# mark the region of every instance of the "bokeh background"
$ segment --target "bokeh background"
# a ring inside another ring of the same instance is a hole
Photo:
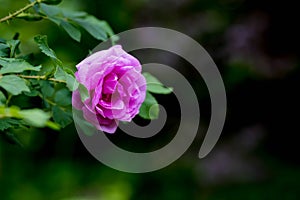
[[[32,129],[18,133],[18,138],[25,145],[21,147],[7,143],[0,136],[0,200],[74,199],[135,200],[159,199],[174,200],[190,199],[205,200],[231,200],[235,199],[256,200],[274,199],[285,200],[300,200],[300,159],[298,147],[299,139],[299,86],[300,80],[299,57],[299,12],[295,1],[221,0],[71,0],[64,0],[60,6],[70,9],[85,11],[109,22],[116,33],[133,28],[147,26],[156,26],[170,28],[186,34],[198,41],[209,53],[216,63],[223,77],[227,93],[228,105],[227,119],[221,138],[211,153],[203,159],[199,160],[197,154],[209,122],[210,112],[210,101],[206,86],[199,74],[194,73],[193,68],[182,59],[170,53],[156,50],[145,50],[133,52],[143,62],[157,62],[175,67],[191,82],[200,100],[201,118],[199,133],[193,144],[179,160],[159,171],[143,174],[129,174],[110,169],[93,158],[82,145],[73,124],[58,132],[47,129]],[[0,38],[11,39],[16,32],[20,32],[21,48],[24,53],[34,52],[38,57],[39,51],[33,42],[33,35],[47,33],[50,45],[67,65],[73,67],[89,53],[99,42],[85,33],[80,43],[73,41],[61,30],[50,22],[41,22],[29,23],[18,19],[9,23],[0,25]],[[111,141],[126,149],[139,152],[145,152],[160,148],[174,137],[180,115],[178,104],[173,95],[162,96],[156,95],[157,99],[169,110],[168,122],[162,132],[150,139],[143,140],[133,138],[120,131],[110,137]],[[26,4],[25,0],[0,0],[0,17]],[[137,123],[148,124],[137,117]]]

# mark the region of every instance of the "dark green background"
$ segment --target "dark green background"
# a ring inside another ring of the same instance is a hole
[[[9,144],[1,138],[0,143],[0,200],[73,199],[103,199],[107,200],[146,199],[162,199],[179,200],[184,199],[215,200],[238,199],[261,200],[268,199],[291,200],[300,198],[299,185],[300,172],[299,167],[300,162],[298,146],[299,122],[299,85],[300,80],[299,63],[299,31],[298,27],[299,12],[295,3],[290,0],[278,2],[272,1],[244,0],[113,0],[65,0],[61,6],[72,9],[85,11],[109,22],[116,33],[137,27],[148,26],[157,26],[175,29],[196,39],[210,54],[219,68],[225,83],[228,101],[228,110],[225,128],[217,145],[206,158],[200,160],[196,157],[210,118],[210,102],[208,92],[200,75],[194,73],[193,68],[183,60],[167,52],[148,50],[133,52],[143,62],[153,61],[174,66],[184,74],[196,90],[200,101],[201,119],[198,137],[189,149],[178,161],[159,171],[143,174],[130,174],[116,171],[105,166],[96,160],[86,151],[78,137],[75,129],[72,124],[60,132],[56,132],[49,129],[32,129],[27,132],[21,131],[17,134],[24,147]],[[32,39],[35,34],[48,34],[49,44],[66,64],[73,67],[89,53],[99,42],[92,38],[87,34],[83,35],[81,43],[74,42],[61,30],[49,22],[42,22],[29,23],[18,19],[9,23],[0,25],[0,38],[11,39],[15,32],[20,32],[21,49],[24,53],[35,52],[38,58],[39,52]],[[159,148],[170,141],[176,132],[179,113],[178,104],[174,96],[155,96],[171,113],[164,131],[152,139],[142,140],[134,139],[119,131],[109,139],[126,149],[144,152]],[[11,1],[7,0],[0,0],[0,17],[26,4],[24,0]],[[139,119],[138,123],[147,123]]]

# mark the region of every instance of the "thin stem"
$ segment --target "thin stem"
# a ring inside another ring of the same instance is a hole
[[[58,107],[62,110],[66,112],[66,108],[62,107],[58,105],[56,105],[58,104],[45,97],[41,94],[37,95],[42,99],[46,101],[48,103],[53,106],[57,106]]]
[[[54,106],[58,105],[54,102],[46,98],[41,94],[37,95],[42,99],[44,100],[48,103],[53,106]]]
[[[10,95],[9,93],[7,100],[6,101],[6,106],[8,106],[10,101],[12,97],[11,93]]]
[[[0,19],[0,23],[7,21],[15,17],[21,13],[27,10],[35,5],[35,4],[40,3],[43,1],[41,0],[36,0],[34,1],[29,4],[28,4],[24,7],[18,10],[12,14],[10,14],[7,16]]]
[[[54,78],[47,78],[47,77],[43,75],[44,76],[37,76],[23,75],[18,75],[19,77],[29,79],[36,79],[47,80],[55,82],[64,83],[65,83],[67,82],[63,80],[59,80]]]

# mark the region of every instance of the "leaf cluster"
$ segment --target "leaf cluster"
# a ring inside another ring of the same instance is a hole
[[[33,37],[35,44],[50,62],[44,63],[39,63],[40,59],[35,55],[31,54],[25,55],[21,52],[20,48],[21,42],[18,38],[20,34],[16,34],[12,39],[6,40],[0,38],[0,136],[4,136],[8,141],[17,144],[21,144],[14,132],[19,129],[42,128],[46,127],[51,129],[58,130],[67,126],[73,121],[71,99],[72,93],[79,85],[74,76],[74,72],[59,59],[53,49],[49,47],[46,35],[37,35]],[[26,20],[30,22],[40,20],[49,20],[57,25],[64,30],[73,39],[79,42],[81,38],[81,33],[83,29],[95,38],[99,40],[106,40],[113,35],[113,31],[107,23],[92,16],[84,12],[72,11],[61,8],[57,6],[62,0],[30,0],[30,3],[23,8],[3,18],[1,22],[11,20],[17,18]]]

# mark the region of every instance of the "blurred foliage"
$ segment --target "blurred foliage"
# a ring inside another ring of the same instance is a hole
[[[227,199],[247,199],[251,200],[276,199],[296,200],[300,198],[298,179],[300,179],[298,148],[299,129],[297,116],[299,112],[299,97],[295,96],[299,88],[300,75],[299,64],[299,30],[294,29],[300,15],[293,1],[280,2],[251,0],[119,0],[104,1],[88,0],[64,0],[59,7],[71,10],[85,11],[101,19],[105,19],[117,33],[131,28],[143,26],[161,26],[178,30],[195,38],[211,55],[222,73],[227,90],[228,104],[228,114],[226,124],[220,140],[214,150],[205,159],[197,160],[197,154],[209,120],[210,108],[209,95],[200,76],[186,63],[172,55],[148,51],[136,53],[148,62],[153,57],[154,61],[174,66],[187,77],[199,94],[202,119],[198,137],[189,150],[182,158],[166,168],[156,172],[144,174],[129,174],[116,171],[101,164],[88,153],[81,143],[72,124],[63,129],[59,133],[47,128],[42,130],[30,128],[26,131],[16,130],[15,134],[24,147],[15,146],[0,140],[0,200],[28,199],[32,200],[39,199],[103,199],[107,200],[144,199],[204,199],[208,200]],[[70,39],[63,29],[57,29],[53,23],[39,21],[29,24],[21,19],[0,25],[0,37],[10,39],[17,32],[23,33],[18,37],[21,41],[20,50],[25,54],[34,53],[39,60],[31,64],[49,63],[32,39],[32,35],[48,35],[49,46],[56,52],[56,56],[71,69],[86,56],[87,52],[97,45],[98,41],[86,32],[82,32],[80,43]],[[158,147],[171,139],[179,113],[173,109],[177,104],[171,97],[156,95],[157,99],[170,110],[172,117],[164,130],[168,130],[167,134],[143,142],[118,133],[110,137],[112,141],[124,147],[144,151]],[[14,1],[0,0],[1,5],[0,10],[2,16],[28,2],[24,0]]]

